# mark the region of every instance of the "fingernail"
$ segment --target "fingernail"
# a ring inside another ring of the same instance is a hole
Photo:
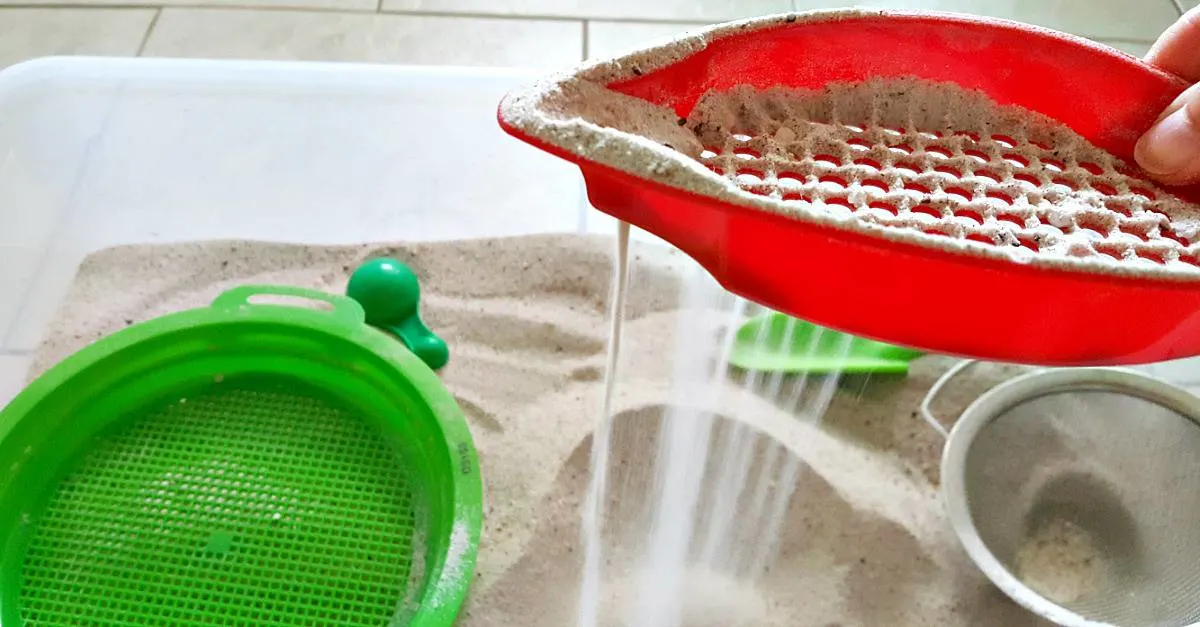
[[[1193,124],[1189,116],[1188,107],[1184,105],[1154,125],[1138,142],[1135,149],[1135,158],[1146,171],[1158,175],[1167,175],[1176,173],[1200,161],[1200,129]]]

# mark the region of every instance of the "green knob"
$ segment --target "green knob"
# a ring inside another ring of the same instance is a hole
[[[391,258],[378,258],[367,261],[354,271],[346,288],[346,294],[362,306],[367,323],[395,335],[417,356],[432,369],[437,370],[444,366],[450,357],[446,343],[426,327],[419,317],[420,288],[416,275],[404,264]]]

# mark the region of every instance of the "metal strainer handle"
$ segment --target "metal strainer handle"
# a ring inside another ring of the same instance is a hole
[[[945,439],[949,438],[950,430],[941,419],[933,414],[931,407],[945,385],[968,368],[981,360],[975,359],[963,359],[947,370],[934,382],[922,400],[919,409],[922,418]],[[1037,368],[1036,372],[1044,371],[1046,368]]]
[[[960,361],[941,375],[930,388],[922,400],[919,410],[924,420],[946,440],[949,436],[949,430],[940,419],[932,413],[931,406],[943,387],[951,380],[979,360],[966,359]]]

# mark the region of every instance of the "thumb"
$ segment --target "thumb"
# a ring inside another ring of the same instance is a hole
[[[1142,168],[1155,178],[1165,183],[1174,184],[1200,182],[1200,83],[1182,93],[1163,113],[1152,127],[1138,141],[1134,153],[1135,159]]]

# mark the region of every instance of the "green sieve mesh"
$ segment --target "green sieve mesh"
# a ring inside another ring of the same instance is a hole
[[[419,528],[417,497],[395,449],[377,429],[348,410],[309,394],[293,379],[218,382],[204,393],[156,410],[99,439],[60,482],[30,538],[20,592],[21,613],[27,627],[78,625],[386,625],[404,613],[405,600],[423,583],[409,579]]]

